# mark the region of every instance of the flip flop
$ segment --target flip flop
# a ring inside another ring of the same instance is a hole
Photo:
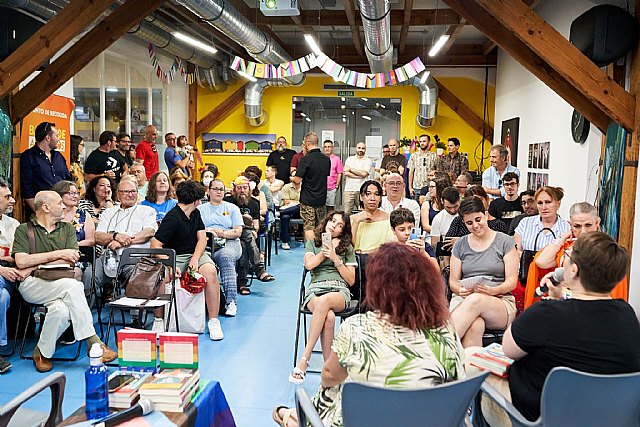
[[[243,296],[249,295],[251,294],[251,290],[247,287],[245,286],[241,286],[238,292],[241,295],[245,295]]]
[[[281,426],[288,427],[288,423],[291,418],[297,422],[297,418],[294,416],[295,412],[295,408],[289,408],[285,406],[277,406],[272,413],[272,417],[275,422]],[[279,413],[280,409],[285,409],[283,417],[280,417]]]
[[[267,272],[264,276],[257,278],[262,282],[270,282],[275,280],[275,277],[268,273]]]

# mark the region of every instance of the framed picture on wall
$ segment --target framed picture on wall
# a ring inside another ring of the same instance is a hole
[[[502,124],[501,140],[501,144],[506,147],[509,152],[509,163],[514,166],[517,166],[518,150],[519,119],[519,116],[511,119],[503,121]]]

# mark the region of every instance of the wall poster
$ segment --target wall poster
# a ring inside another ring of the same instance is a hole
[[[247,153],[256,154],[263,153],[267,154],[275,149],[276,134],[247,134],[225,133],[205,133],[202,135],[203,149],[203,154],[230,153]]]
[[[509,152],[509,156],[508,160],[511,165],[517,166],[518,152],[519,119],[519,116],[502,122],[501,143]]]

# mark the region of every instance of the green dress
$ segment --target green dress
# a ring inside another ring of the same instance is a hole
[[[303,306],[306,306],[313,296],[317,296],[331,292],[339,292],[345,299],[346,306],[350,303],[351,294],[348,285],[330,259],[326,258],[317,267],[310,271],[311,275],[311,281],[306,290]],[[357,267],[357,263],[353,247],[350,244],[346,253],[338,256],[345,265]],[[308,240],[305,245],[305,253],[309,253],[316,255],[322,251],[322,247],[316,247],[313,240]]]
[[[353,381],[375,386],[402,389],[425,388],[464,378],[463,356],[464,351],[451,322],[435,329],[427,329],[416,332],[404,327],[392,324],[376,311],[350,317],[343,322],[333,342],[332,349],[337,355],[340,365],[347,369],[348,375],[346,381]],[[330,427],[342,427],[341,396],[342,384],[329,388],[320,387],[313,400],[325,426]]]

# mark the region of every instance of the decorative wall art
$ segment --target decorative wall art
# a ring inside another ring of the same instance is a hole
[[[276,134],[247,134],[225,133],[205,133],[202,136],[204,154],[229,153],[263,153],[267,154],[275,149]]]
[[[623,178],[625,145],[627,134],[626,130],[617,124],[613,123],[608,127],[606,134],[604,161],[600,176],[600,182],[598,191],[597,204],[601,221],[601,227],[602,231],[617,239],[620,225],[620,211],[622,192],[622,184]]]
[[[519,116],[511,119],[503,121],[502,123],[501,140],[501,144],[506,147],[509,152],[509,163],[514,166],[517,166],[518,152],[519,119]]]

